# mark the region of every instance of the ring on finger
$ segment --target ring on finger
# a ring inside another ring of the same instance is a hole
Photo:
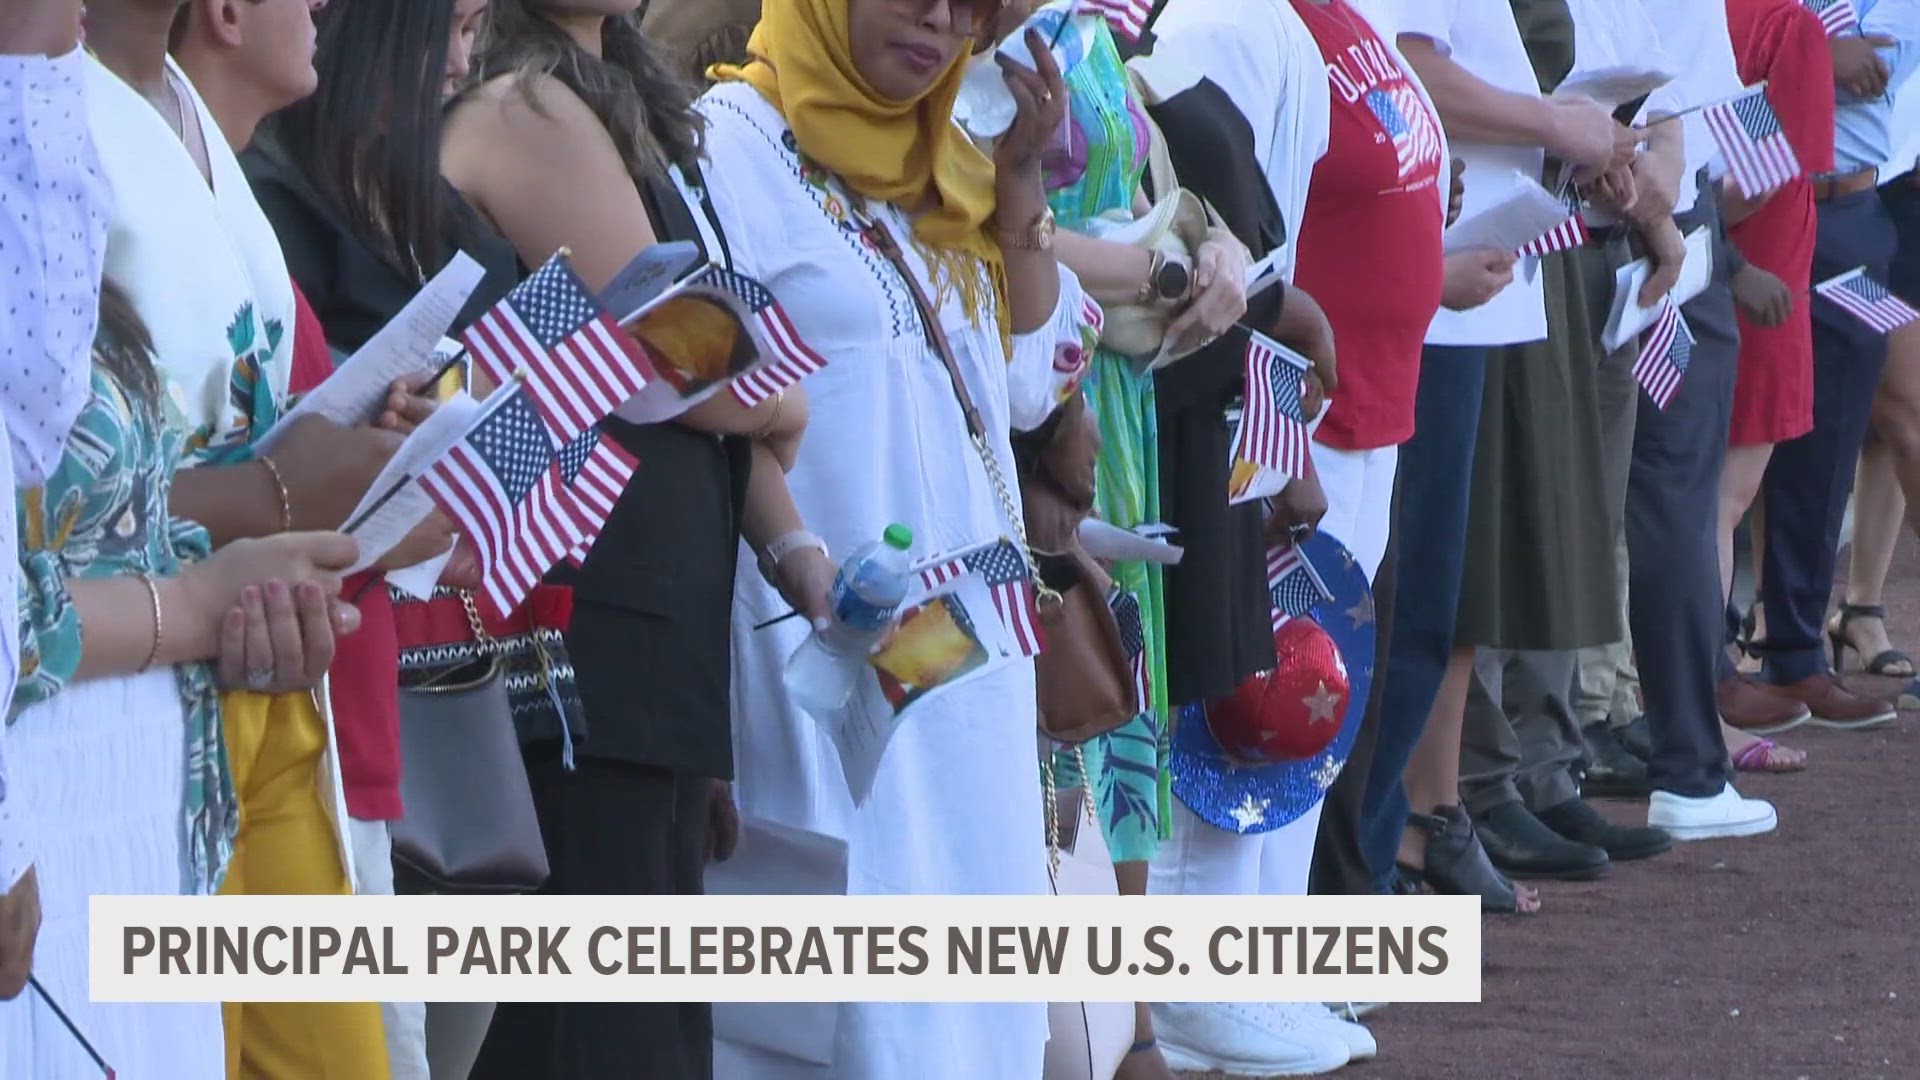
[[[251,689],[257,691],[265,691],[273,685],[275,674],[271,669],[251,669],[245,673],[246,684]]]

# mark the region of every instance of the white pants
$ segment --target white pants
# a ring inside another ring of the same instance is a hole
[[[1149,895],[1293,896],[1306,894],[1323,800],[1295,821],[1267,833],[1240,835],[1210,825],[1175,801],[1172,837],[1163,843],[1150,868]]]
[[[1328,511],[1319,527],[1344,544],[1360,564],[1370,582],[1374,580],[1387,547],[1391,525],[1393,489],[1397,470],[1398,446],[1362,451],[1337,450],[1314,442],[1310,444],[1313,464],[1328,502]]]
[[[381,1004],[384,1033],[389,1056],[392,1080],[430,1080],[426,1045],[426,1007],[419,1001]],[[387,822],[349,819],[349,834],[358,875],[359,892],[363,895],[394,895],[390,828]]]

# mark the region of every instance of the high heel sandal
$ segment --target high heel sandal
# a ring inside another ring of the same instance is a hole
[[[1871,675],[1896,678],[1912,678],[1915,674],[1914,661],[1900,650],[1890,648],[1868,659],[1850,639],[1847,630],[1854,619],[1878,619],[1884,626],[1886,611],[1883,605],[1856,605],[1842,603],[1835,614],[1837,622],[1827,627],[1826,634],[1831,648],[1834,673],[1840,673],[1845,654],[1850,650],[1862,656],[1864,672]]]
[[[1434,814],[1410,813],[1409,824],[1426,830],[1429,836],[1422,868],[1415,869],[1402,864],[1399,868],[1401,880],[1410,885],[1424,883],[1436,893],[1444,895],[1478,895],[1482,901],[1482,911],[1491,913],[1512,914],[1519,912],[1519,898],[1512,881],[1494,867],[1478,838],[1471,819],[1461,806],[1439,806]]]

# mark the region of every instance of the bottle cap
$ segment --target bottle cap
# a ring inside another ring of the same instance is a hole
[[[910,527],[900,524],[891,524],[885,530],[882,538],[884,543],[890,547],[900,551],[907,551],[912,547],[914,540],[914,535]]]

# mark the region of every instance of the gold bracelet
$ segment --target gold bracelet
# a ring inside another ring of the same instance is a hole
[[[758,430],[749,437],[756,441],[765,439],[772,431],[777,424],[783,409],[787,390],[783,389],[774,397],[772,413],[766,423]]]
[[[255,459],[265,468],[276,487],[281,505],[281,532],[293,532],[294,525],[290,494],[281,472],[274,461],[266,455],[260,455]]]
[[[153,668],[159,656],[163,639],[164,626],[162,601],[157,584],[151,575],[142,573],[139,577],[145,586],[150,599],[154,628],[150,651],[138,670],[140,674],[145,674]]]

